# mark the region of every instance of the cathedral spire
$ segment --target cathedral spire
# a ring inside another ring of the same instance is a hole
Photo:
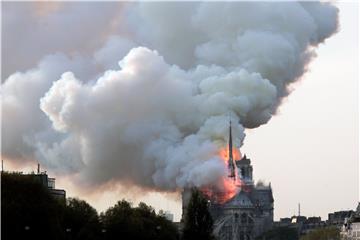
[[[229,177],[234,179],[233,180],[235,181],[236,176],[235,175],[235,169],[233,157],[232,148],[232,133],[231,124],[231,120],[230,118],[229,125],[229,137],[228,152],[229,150],[228,157],[229,155],[228,163]]]
[[[232,159],[233,159],[232,148],[232,133],[231,124],[231,120],[230,118],[229,127],[229,141],[228,146],[229,144],[228,148],[229,152],[229,160]]]

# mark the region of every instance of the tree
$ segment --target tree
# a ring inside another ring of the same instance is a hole
[[[276,227],[272,229],[258,237],[257,240],[295,240],[299,239],[298,234],[297,228],[289,227]]]
[[[109,208],[105,213],[101,213],[100,217],[103,225],[104,229],[106,229],[106,239],[116,239],[118,235],[119,236],[122,236],[122,239],[127,239],[128,236],[132,230],[129,226],[131,224],[130,222],[131,212],[132,212],[130,203],[124,200],[117,202],[115,206]]]
[[[212,233],[213,229],[213,222],[212,218],[208,209],[208,201],[200,191],[193,187],[190,200],[187,208],[187,212],[185,218],[185,224],[183,232],[183,240],[195,240],[202,239],[202,240],[215,239]]]
[[[77,240],[87,240],[98,239],[100,235],[101,228],[98,215],[96,210],[87,203],[86,201],[75,198],[68,198],[64,213],[63,225],[66,230],[66,234],[72,238],[70,239]]]
[[[335,227],[326,227],[328,228],[324,228],[316,229],[301,237],[300,240],[339,240],[340,238],[340,236],[339,229]]]
[[[106,212],[101,214],[101,220],[106,231],[105,235],[107,240],[118,239],[120,235],[123,240],[129,239],[154,240],[176,240],[178,237],[178,233],[175,225],[162,216],[156,214],[154,209],[144,203],[140,203],[137,208],[133,208],[129,202],[122,200],[117,203],[114,207],[109,208]]]

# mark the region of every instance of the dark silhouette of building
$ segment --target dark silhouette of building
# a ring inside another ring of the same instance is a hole
[[[19,174],[20,178],[22,176],[27,179],[32,179],[39,182],[40,183],[46,188],[47,188],[50,193],[54,198],[64,202],[66,201],[66,191],[62,189],[56,189],[55,184],[55,178],[49,178],[46,171],[41,171],[40,168],[40,164],[38,164],[37,168],[37,172],[26,173],[20,172],[15,172],[15,173]],[[1,172],[4,172],[3,168]]]

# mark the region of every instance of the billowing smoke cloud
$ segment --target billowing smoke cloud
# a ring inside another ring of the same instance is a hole
[[[127,30],[119,25],[122,21],[122,3],[118,2],[114,2],[105,4],[97,2],[91,2],[86,4],[79,2],[44,1],[42,2],[31,1],[23,3],[15,2],[4,2],[2,5],[2,30],[4,34],[2,36],[2,41],[5,46],[2,50],[2,70],[2,78],[6,78],[15,71],[22,71],[32,67],[46,55],[60,52],[70,55],[75,55],[80,53],[85,55],[99,48],[107,39],[109,34],[115,33],[115,28],[118,33],[126,34]]]
[[[245,136],[244,129],[257,127],[268,122],[281,102],[289,93],[289,86],[303,75],[309,62],[315,55],[315,47],[337,30],[337,8],[330,4],[317,2],[307,3],[256,3],[234,2],[218,3],[208,2],[202,3],[182,2],[128,4],[121,24],[132,31],[123,35],[111,32],[101,48],[92,52],[93,57],[63,58],[54,67],[46,57],[36,68],[23,73],[15,73],[6,80],[2,89],[4,114],[3,137],[11,139],[3,147],[3,155],[22,159],[30,155],[49,167],[65,173],[76,173],[79,179],[96,185],[112,181],[135,184],[139,186],[164,190],[172,190],[186,186],[199,186],[213,184],[226,174],[226,168],[218,156],[219,149],[225,145],[228,137],[228,121],[231,114],[236,145],[240,146]],[[110,69],[103,73],[99,72],[99,66]]]

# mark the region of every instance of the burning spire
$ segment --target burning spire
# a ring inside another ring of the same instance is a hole
[[[228,162],[229,178],[233,178],[234,182],[236,179],[235,172],[235,168],[234,163],[232,149],[232,137],[231,124],[231,120],[230,118],[229,127],[229,144],[228,149],[229,153],[228,155],[229,157]]]

